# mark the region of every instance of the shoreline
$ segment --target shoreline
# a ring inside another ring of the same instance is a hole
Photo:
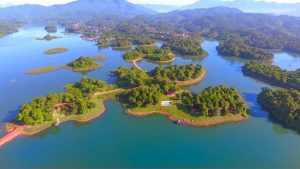
[[[6,129],[6,134],[0,138],[0,148],[6,144],[7,144],[12,141],[16,138],[20,136],[26,136],[30,137],[38,134],[47,129],[51,127],[53,127],[53,121],[49,121],[51,122],[45,122],[44,126],[31,132],[25,130],[29,127],[37,127],[35,126],[29,126],[23,125],[25,126],[18,125],[11,123],[6,123],[12,125],[10,129]],[[100,100],[99,103],[100,108],[101,106],[101,111],[94,114],[75,115],[67,117],[61,120],[61,123],[71,122],[86,123],[96,119],[103,115],[106,111],[107,110],[104,104],[104,101],[106,100]],[[82,116],[84,117],[79,117]]]
[[[185,119],[177,119],[171,116],[171,113],[167,112],[158,111],[144,112],[139,112],[141,111],[135,112],[130,109],[127,109],[126,111],[128,115],[136,117],[145,117],[153,115],[159,115],[166,116],[169,121],[173,123],[175,123],[179,125],[183,125],[195,127],[207,127],[216,126],[229,123],[238,123],[244,121],[245,121],[249,118],[244,117],[241,115],[235,115],[231,114],[226,116],[208,117],[206,118],[215,119],[215,121],[211,122],[201,122],[189,121]],[[222,118],[224,119],[220,119],[220,117]]]
[[[177,85],[181,86],[182,87],[187,86],[194,85],[199,83],[206,78],[208,74],[206,70],[203,70],[203,72],[198,78],[185,81],[176,81]]]

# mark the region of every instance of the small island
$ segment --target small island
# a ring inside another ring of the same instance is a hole
[[[265,89],[259,94],[258,99],[258,101],[261,106],[269,112],[270,112],[271,116],[278,120],[283,124],[298,131],[299,133],[300,129],[300,92],[296,90],[292,89],[281,89],[275,90],[269,89]]]
[[[191,37],[189,38],[173,38],[167,42],[163,44],[162,48],[166,49],[170,49],[174,52],[180,55],[187,56],[193,56],[204,57],[208,55],[208,54],[201,46],[201,39],[191,38]]]
[[[274,57],[272,53],[260,48],[252,47],[241,42],[223,41],[222,41],[217,48],[218,53],[223,56],[230,57],[235,57],[244,59],[257,60],[266,60],[268,61],[273,59]]]
[[[11,123],[7,124],[6,127],[8,130],[12,130],[16,127],[21,127],[22,129],[21,134],[26,135],[33,135],[38,133],[52,126],[58,122],[75,121],[82,122],[86,122],[91,120],[101,115],[105,110],[105,108],[103,104],[103,100],[111,93],[117,92],[113,86],[109,85],[102,81],[98,80],[91,79],[83,77],[80,82],[70,85],[66,86],[65,89],[66,92],[60,94],[56,93],[53,93],[43,97],[33,99],[31,103],[26,104],[22,105],[20,112],[16,120]],[[105,94],[101,93],[105,92]]]
[[[95,63],[95,59],[88,57],[82,57],[81,55],[81,57],[73,61],[66,65],[70,67],[71,67],[73,71],[78,72],[90,71],[98,68],[102,66],[102,65],[97,63],[96,61]]]
[[[258,62],[249,62],[243,66],[242,70],[245,75],[256,78],[260,80],[286,88],[294,88],[298,90],[300,90],[300,69],[299,69],[295,71],[290,71],[282,70],[280,67],[264,63]]]
[[[143,59],[147,59],[153,61],[161,63],[166,63],[173,62],[174,60],[174,55],[171,51],[170,49],[165,49],[159,48],[155,46],[138,46],[137,48],[124,54],[123,57],[125,60],[130,61],[134,61]]]
[[[61,37],[54,36],[47,34],[47,35],[41,38],[37,38],[37,40],[43,40],[50,41]]]
[[[89,71],[99,68],[101,65],[94,61],[101,61],[107,59],[105,58],[107,57],[103,56],[98,55],[100,56],[88,57],[81,57],[77,59],[66,65],[58,66],[48,66],[42,67],[35,69],[26,71],[25,73],[31,75],[41,74],[53,71],[64,69],[71,69],[76,72]]]
[[[66,48],[55,48],[51,49],[44,51],[44,54],[48,55],[57,54],[63,53],[68,51],[68,49]]]

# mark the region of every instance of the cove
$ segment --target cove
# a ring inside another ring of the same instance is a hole
[[[164,116],[154,116],[139,118],[127,115],[122,107],[110,100],[105,102],[107,110],[103,116],[87,124],[69,123],[62,124],[61,128],[51,128],[34,137],[20,137],[0,149],[0,168],[97,168],[114,168],[118,167],[135,168],[171,167],[184,168],[268,168],[297,168],[300,164],[298,158],[300,154],[300,135],[292,130],[286,129],[269,118],[267,112],[262,111],[256,100],[256,96],[260,92],[262,87],[271,87],[266,84],[243,75],[240,69],[246,60],[218,56],[216,49],[218,42],[205,40],[203,44],[204,49],[208,51],[209,56],[203,59],[187,58],[178,56],[173,64],[201,64],[208,73],[208,77],[199,84],[188,88],[197,94],[209,86],[225,85],[237,88],[241,94],[247,101],[251,110],[251,116],[249,120],[235,124],[228,124],[205,128],[198,128],[172,124]],[[29,101],[33,98],[53,92],[60,92],[66,84],[78,81],[83,75],[65,70],[61,70],[40,75],[31,76],[24,74],[26,70],[43,66],[64,64],[80,56],[106,55],[108,59],[100,62],[105,66],[87,74],[88,77],[103,80],[109,83],[114,82],[114,78],[108,75],[110,71],[121,66],[132,67],[130,63],[125,62],[122,57],[123,51],[117,51],[110,48],[99,49],[94,42],[82,41],[78,35],[67,35],[59,33],[53,35],[63,37],[49,42],[36,41],[35,37],[43,37],[46,33],[41,26],[31,25],[22,28],[18,33],[0,39],[0,48],[1,56],[0,69],[1,73],[0,80],[0,113],[1,125],[15,116],[20,105]],[[43,54],[44,50],[57,47],[67,47],[69,51],[60,55],[47,56]],[[149,71],[158,64],[143,61],[138,64]],[[281,54],[275,54],[275,59],[294,57],[285,53],[283,57]],[[14,78],[18,81],[13,84],[9,82]],[[295,68],[300,62],[293,62]],[[59,32],[64,31],[60,27]],[[2,129],[0,135],[4,133]]]

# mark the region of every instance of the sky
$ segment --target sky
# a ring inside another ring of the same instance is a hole
[[[70,2],[75,0],[0,0],[0,6],[18,5],[23,4],[39,4],[47,6],[55,4],[62,4]],[[155,4],[174,5],[178,5],[178,6],[182,5],[186,5],[191,4],[197,1],[198,0],[127,0],[134,3],[151,4]],[[289,3],[300,3],[300,0],[261,0],[264,1],[272,2]]]

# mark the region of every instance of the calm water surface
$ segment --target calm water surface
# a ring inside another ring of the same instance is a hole
[[[103,116],[87,124],[69,123],[62,124],[61,128],[52,128],[35,137],[20,137],[0,149],[0,168],[66,168],[125,167],[129,168],[136,167],[170,167],[191,168],[202,167],[267,168],[300,168],[299,158],[300,154],[300,135],[273,122],[268,117],[268,113],[261,110],[256,100],[257,95],[263,87],[271,87],[266,84],[244,76],[241,72],[241,67],[245,62],[245,60],[224,58],[218,55],[215,47],[219,44],[214,41],[205,41],[203,47],[209,52],[209,56],[203,59],[196,59],[177,57],[173,64],[201,64],[208,72],[208,76],[202,83],[188,88],[197,94],[209,86],[225,85],[237,88],[247,101],[251,110],[251,116],[248,121],[236,124],[228,124],[215,127],[201,128],[175,125],[168,122],[166,118],[161,116],[154,116],[142,118],[131,117],[125,114],[124,109],[112,101],[106,101],[107,111]],[[80,56],[106,55],[108,60],[101,61],[104,67],[88,74],[87,76],[113,83],[115,79],[107,74],[120,66],[132,67],[130,63],[124,62],[121,55],[125,52],[112,50],[111,48],[99,49],[92,42],[82,41],[78,35],[65,35],[61,33],[54,34],[63,37],[49,42],[35,40],[35,38],[43,36],[47,33],[39,26],[26,26],[17,33],[0,39],[0,121],[0,125],[15,117],[20,105],[29,101],[33,98],[53,92],[62,92],[65,84],[79,81],[82,75],[68,70],[62,70],[41,75],[28,76],[23,73],[27,70],[50,65],[60,65],[65,64]],[[300,61],[298,57],[283,53],[275,54],[274,64],[288,70],[295,70],[300,67]],[[42,51],[56,47],[65,47],[70,48],[68,52],[56,55],[44,55]],[[138,64],[148,70],[152,69],[158,64],[142,61]],[[9,83],[13,79],[17,79],[16,84]],[[0,130],[0,135],[4,134],[4,130]]]

